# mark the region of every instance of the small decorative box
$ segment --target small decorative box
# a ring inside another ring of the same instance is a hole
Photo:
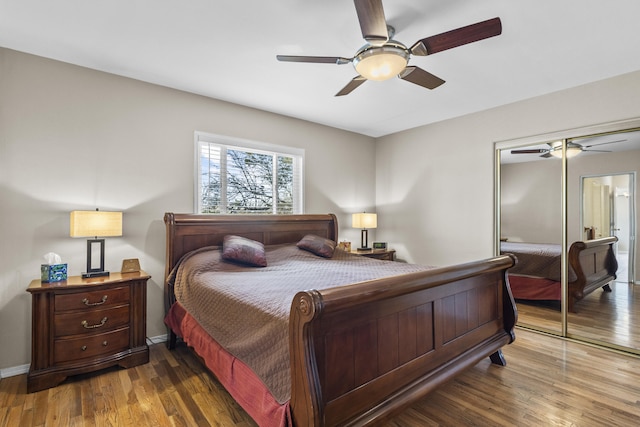
[[[57,282],[67,280],[67,264],[41,264],[41,283]]]
[[[351,250],[351,242],[347,241],[341,241],[340,243],[339,241],[338,247],[342,249],[347,252],[350,252]]]

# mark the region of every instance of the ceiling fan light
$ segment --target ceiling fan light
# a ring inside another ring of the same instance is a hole
[[[569,142],[567,143],[566,154],[567,158],[572,158],[576,156],[582,152],[582,146],[578,144]],[[558,158],[562,158],[562,144],[561,142],[558,144],[552,145],[552,150],[551,148],[550,154],[554,157]]]
[[[354,66],[357,72],[363,77],[369,80],[383,81],[397,76],[407,66],[409,55],[405,49],[393,46],[384,46],[382,47],[375,47],[367,49],[357,54],[353,61]]]

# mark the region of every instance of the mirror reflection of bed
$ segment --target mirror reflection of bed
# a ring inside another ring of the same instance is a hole
[[[610,292],[600,286],[585,292],[581,299],[568,303],[572,306],[567,313],[567,336],[622,349],[640,350],[640,290],[635,283],[634,271],[638,256],[635,252],[635,225],[638,211],[635,198],[635,189],[639,187],[637,170],[640,163],[640,133],[636,125],[635,130],[571,139],[567,140],[584,146],[593,145],[593,152],[584,151],[567,159],[566,188],[567,247],[577,242],[589,243],[605,237],[618,238],[611,246],[617,266],[614,271],[610,271],[615,264],[611,263],[607,274],[611,275]],[[510,147],[504,143],[500,148],[500,171],[499,178],[500,219],[499,226],[501,243],[512,244],[532,243],[561,245],[563,232],[562,216],[562,161],[544,153],[552,144],[532,140],[525,145],[519,140]],[[543,299],[544,295],[536,297],[518,295],[517,284],[510,280],[518,308],[520,325],[560,335],[564,329],[557,286],[554,297]],[[536,151],[542,150],[536,154],[511,154],[512,149]],[[591,189],[592,180],[603,188]],[[555,281],[548,277],[550,289]]]
[[[526,303],[549,303],[557,308],[562,298],[561,283],[562,268],[561,260],[562,246],[557,244],[525,243],[501,241],[501,254],[514,254],[518,259],[518,264],[509,271],[509,279],[513,295],[516,300]],[[604,292],[611,292],[611,284],[616,278],[616,273],[618,266],[614,252],[614,246],[618,240],[615,236],[576,242],[571,244],[568,254],[568,310],[573,313],[578,311],[577,307],[584,297],[599,289]]]

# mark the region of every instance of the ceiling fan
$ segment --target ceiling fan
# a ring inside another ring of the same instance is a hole
[[[511,150],[511,154],[541,154],[540,157],[547,158],[553,157],[560,158],[562,157],[562,141],[548,142],[549,148],[524,149],[518,150]],[[570,158],[575,156],[583,152],[612,152],[607,150],[591,150],[590,148],[592,147],[626,141],[625,138],[621,140],[611,141],[589,145],[583,145],[571,142],[567,142],[567,157]]]
[[[501,34],[502,30],[500,18],[495,18],[418,40],[409,49],[403,44],[392,39],[396,30],[387,24],[381,0],[354,0],[355,6],[363,37],[367,42],[352,58],[338,57],[277,55],[278,61],[341,64],[352,63],[359,75],[352,80],[335,95],[338,96],[347,95],[367,80],[386,80],[396,76],[404,80],[429,89],[434,89],[446,81],[416,66],[407,66],[411,55],[422,56],[429,55]]]

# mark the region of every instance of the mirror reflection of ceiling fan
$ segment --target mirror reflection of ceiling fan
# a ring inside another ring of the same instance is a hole
[[[548,142],[549,148],[522,149],[518,150],[511,150],[511,154],[540,154],[540,157],[547,158],[551,157],[562,158],[562,141]],[[627,140],[621,140],[611,141],[588,145],[584,145],[572,142],[567,142],[567,158],[573,157],[583,152],[612,152],[608,150],[594,150],[589,148],[625,141]]]
[[[498,17],[418,40],[409,49],[403,44],[392,39],[396,30],[387,24],[381,0],[354,0],[355,6],[363,37],[367,42],[352,58],[338,57],[277,55],[278,61],[338,64],[352,63],[359,75],[352,79],[336,96],[345,96],[368,80],[385,80],[396,77],[429,89],[434,89],[446,81],[416,66],[407,66],[411,55],[425,56],[495,36],[500,35],[502,31],[501,21]]]

